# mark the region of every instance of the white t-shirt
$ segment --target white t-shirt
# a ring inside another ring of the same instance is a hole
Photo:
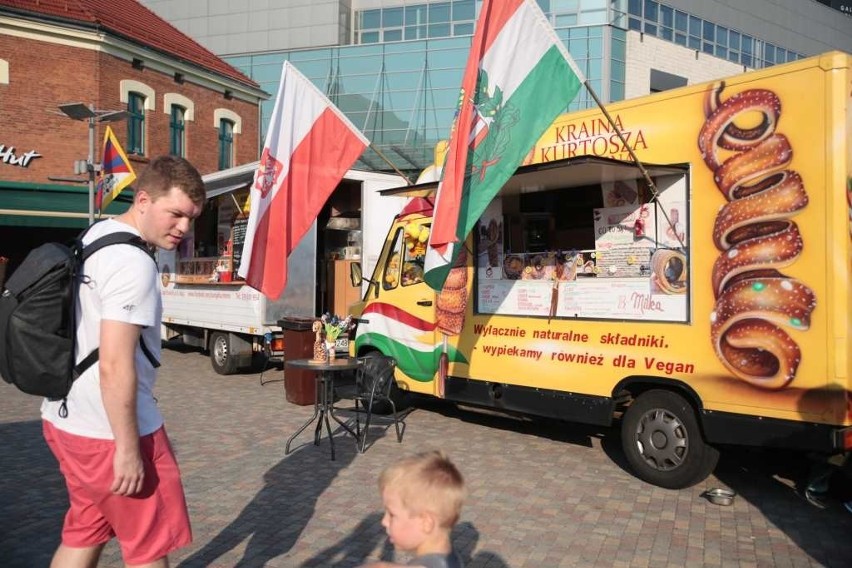
[[[84,273],[88,278],[80,287],[77,309],[77,364],[100,344],[100,324],[102,319],[124,322],[142,326],[142,337],[146,346],[156,359],[160,359],[161,337],[160,327],[162,307],[157,266],[146,253],[135,246],[118,244],[107,247],[97,252],[85,262]],[[52,423],[56,428],[75,435],[101,439],[114,439],[103,403],[100,388],[99,364],[95,363],[74,382],[67,398],[67,417],[58,415],[63,401],[44,401],[41,410],[43,419]],[[137,406],[138,426],[140,437],[152,433],[164,423],[153,395],[156,371],[138,344],[135,359],[137,379]],[[133,227],[112,219],[96,223],[84,237],[84,244],[88,244],[100,237],[115,232],[129,232],[139,235]]]

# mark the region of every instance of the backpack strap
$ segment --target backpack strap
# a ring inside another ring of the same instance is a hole
[[[78,378],[96,362],[99,360],[99,348],[95,348],[92,352],[74,367],[73,371],[75,380]],[[161,366],[160,362],[156,358],[144,342],[143,338],[140,336],[139,341],[141,349],[153,368],[157,368]]]
[[[142,250],[155,262],[154,254],[150,247],[139,236],[129,232],[117,232],[106,235],[95,240],[91,243],[82,247],[81,264],[95,253],[108,246],[120,244],[126,244],[134,246]],[[99,348],[95,348],[79,363],[73,367],[73,378],[76,379],[92,366],[99,358]],[[143,353],[154,368],[158,368],[160,363],[149,349],[140,334],[139,342]],[[85,232],[79,237],[80,243]]]
[[[88,244],[83,246],[82,253],[82,261],[84,261],[92,255],[105,247],[118,244],[126,244],[134,246],[144,251],[154,261],[154,255],[152,251],[141,237],[129,232],[116,232],[101,237]]]

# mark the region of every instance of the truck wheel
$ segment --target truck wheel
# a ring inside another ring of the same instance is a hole
[[[704,441],[694,410],[683,397],[671,391],[651,390],[639,396],[630,406],[622,418],[621,436],[623,449],[627,459],[637,477],[657,486],[672,489],[686,488],[703,480],[712,472],[718,462],[719,451]]]
[[[221,375],[229,375],[235,373],[237,369],[236,359],[233,355],[229,335],[227,332],[215,332],[211,334],[209,346],[210,357],[212,366],[215,372]]]

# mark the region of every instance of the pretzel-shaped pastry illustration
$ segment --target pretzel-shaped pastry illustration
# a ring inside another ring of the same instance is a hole
[[[658,249],[653,254],[650,262],[651,266],[651,279],[662,292],[673,295],[686,293],[687,289],[687,260],[684,254],[674,250],[666,249]]]
[[[755,386],[776,390],[786,387],[795,377],[801,358],[801,349],[784,328],[807,331],[816,301],[813,291],[806,285],[781,273],[779,269],[795,262],[804,246],[798,226],[791,218],[808,205],[808,199],[800,174],[788,169],[793,153],[787,137],[775,132],[781,112],[781,101],[774,92],[763,89],[750,89],[721,101],[724,82],[718,82],[707,91],[704,108],[706,120],[699,134],[698,145],[705,163],[713,173],[715,184],[728,201],[717,213],[713,234],[715,246],[721,253],[713,265],[712,280],[716,302],[711,318],[711,337],[717,356],[734,375]],[[734,122],[744,114],[762,113],[762,123],[752,128],[741,128]],[[735,152],[724,160],[719,157],[720,149]]]

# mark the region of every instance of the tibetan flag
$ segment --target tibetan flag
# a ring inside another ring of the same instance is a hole
[[[104,137],[102,166],[97,183],[97,192],[95,200],[95,207],[100,213],[119,195],[124,188],[128,186],[135,180],[136,176],[126,155],[110,126],[107,126]]]
[[[437,192],[434,217],[425,262],[425,279],[432,288],[440,290],[467,236],[494,196],[511,176],[547,128],[560,113],[565,112],[584,82],[582,74],[534,0],[484,0],[463,78],[460,105],[452,130],[442,178]]]
[[[250,285],[272,299],[276,299],[283,293],[287,280],[287,261],[290,254],[314,222],[323,206],[346,172],[369,145],[369,141],[324,95],[289,62],[285,62],[275,104],[260,161],[250,193],[250,210],[241,262],[238,273]]]

